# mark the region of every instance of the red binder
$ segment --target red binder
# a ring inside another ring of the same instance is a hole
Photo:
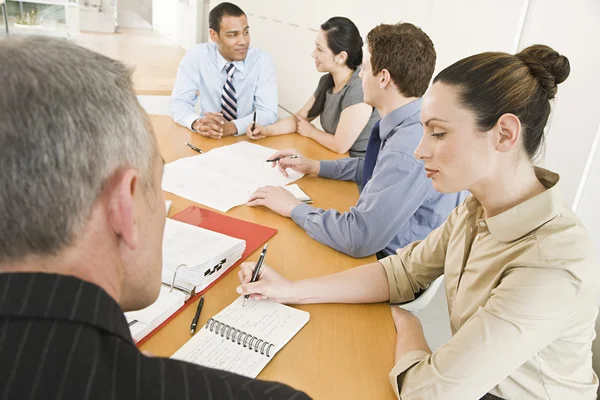
[[[191,206],[171,217],[176,220],[217,232],[246,241],[246,247],[240,259],[211,284],[201,292],[188,299],[184,305],[142,339],[135,344],[139,347],[144,343],[158,331],[214,285],[227,274],[238,266],[251,254],[258,249],[272,237],[277,233],[276,229],[226,216],[197,206]]]

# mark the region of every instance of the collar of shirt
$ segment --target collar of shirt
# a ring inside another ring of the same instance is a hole
[[[382,119],[380,123],[380,137],[382,142],[398,127],[402,127],[403,123],[411,117],[420,112],[422,103],[422,98],[419,98],[396,109]]]
[[[558,189],[559,175],[548,170],[538,167],[534,167],[535,171],[537,177],[547,190],[521,203],[502,213],[487,219],[481,219],[478,223],[484,222],[494,238],[501,242],[510,242],[516,240],[533,231],[554,218],[561,212],[563,205],[561,197]],[[471,196],[467,199],[465,204],[470,213],[477,213],[482,204],[473,196]]]
[[[223,71],[225,67],[229,62],[222,56],[214,42],[210,42],[209,47],[211,48],[211,52],[215,60],[217,67],[219,71]],[[240,61],[234,61],[233,63],[236,69],[236,72],[243,74],[245,67],[245,59]]]
[[[95,327],[121,337],[129,342],[133,342],[123,311],[114,299],[98,286],[71,276],[65,275],[42,273],[0,273],[0,317],[19,317],[68,321]]]

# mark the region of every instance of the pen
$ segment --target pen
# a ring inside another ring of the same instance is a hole
[[[251,131],[253,135],[253,133],[255,128],[256,118],[256,110],[253,115],[253,122]]]
[[[199,301],[197,308],[196,313],[191,324],[191,334],[194,334],[195,331],[197,326],[199,317],[204,303],[204,297],[203,295]]]
[[[268,245],[268,242],[264,247],[261,253],[258,261],[253,272],[250,283],[251,282],[255,282],[258,280],[260,272],[261,267],[265,257]],[[246,301],[249,297],[249,295],[244,295],[243,305],[241,306],[245,306]]]
[[[294,155],[290,156],[286,156],[278,157],[274,159],[270,159],[263,162],[275,162],[279,161],[279,160],[284,158],[288,158],[292,159],[299,158],[299,155]]]
[[[192,143],[185,142],[185,145],[192,149],[193,150],[201,154],[203,154],[203,151],[197,147],[191,144]]]

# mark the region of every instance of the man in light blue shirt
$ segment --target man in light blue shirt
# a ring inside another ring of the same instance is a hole
[[[212,9],[209,15],[210,36],[213,42],[199,44],[189,50],[180,62],[170,104],[172,116],[177,123],[207,137],[220,138],[224,136],[242,134],[253,121],[253,113],[256,112],[256,124],[269,125],[276,122],[278,101],[276,80],[273,62],[270,56],[257,49],[249,48],[250,40],[249,28],[246,15],[240,8],[233,4],[224,2]],[[201,115],[194,109],[200,95]]]
[[[357,182],[360,194],[357,204],[344,213],[316,208],[298,201],[284,189],[275,187],[260,188],[251,196],[248,206],[263,205],[284,216],[290,217],[314,239],[335,249],[354,257],[363,257],[375,254],[381,259],[414,241],[423,239],[443,222],[465,196],[461,194],[442,194],[435,191],[421,161],[413,156],[423,134],[423,128],[420,122],[421,96],[425,93],[434,71],[436,55],[433,44],[427,35],[412,24],[405,23],[394,25],[381,25],[373,29],[367,37],[369,51],[365,52],[361,74],[365,101],[377,109],[382,119],[373,127],[365,158],[348,158],[332,161],[317,161],[304,158],[282,158],[277,164],[283,174],[288,167],[300,172],[316,174],[322,177],[341,180],[353,180]],[[272,158],[299,154],[295,149],[277,152]]]

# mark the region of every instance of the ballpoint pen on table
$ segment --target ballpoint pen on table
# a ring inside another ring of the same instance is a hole
[[[191,324],[191,333],[192,335],[195,331],[198,323],[198,321],[204,302],[204,297],[203,295],[199,301],[197,308],[196,313]]]
[[[201,154],[203,154],[203,151],[197,147],[190,143],[186,142],[185,141],[185,145],[195,151]]]
[[[256,282],[258,279],[260,275],[260,270],[265,257],[268,245],[268,242],[264,247],[261,253],[258,261],[253,272],[250,282]],[[249,297],[249,295],[245,295],[244,298],[242,306],[245,306],[246,301]]]

